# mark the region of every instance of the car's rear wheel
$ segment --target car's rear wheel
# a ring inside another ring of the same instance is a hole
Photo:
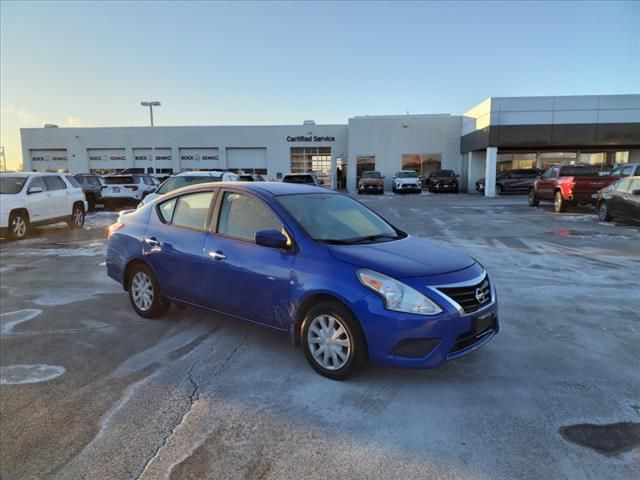
[[[87,193],[86,198],[88,205],[88,211],[94,211],[96,207],[95,208],[96,203],[95,196],[92,194],[88,194]]]
[[[85,215],[84,206],[80,204],[75,204],[73,208],[71,217],[67,221],[68,227],[71,229],[80,229],[83,227],[85,220]]]
[[[602,222],[608,222],[612,220],[613,218],[609,215],[607,203],[603,201],[599,206],[598,211],[599,220]]]
[[[25,213],[21,212],[14,212],[10,214],[9,223],[9,229],[8,234],[10,239],[14,240],[18,240],[22,239],[27,235],[29,222],[28,217]]]
[[[560,191],[556,191],[554,195],[554,210],[556,213],[560,213],[565,211],[566,209],[566,203]]]
[[[528,195],[528,202],[529,206],[534,207],[538,206],[539,205],[539,201],[537,198],[533,189],[530,189]]]
[[[143,264],[137,264],[131,270],[129,276],[129,297],[134,310],[141,316],[145,318],[156,318],[166,313],[170,307],[170,303],[163,296],[160,290],[158,282],[150,268]]]
[[[499,184],[497,184],[496,187],[496,195],[502,195],[503,191],[503,187]]]
[[[336,380],[343,380],[357,373],[364,365],[367,359],[367,352],[365,339],[358,322],[347,308],[337,302],[328,300],[320,302],[311,308],[306,314],[303,322],[302,333],[302,343],[306,359],[313,369],[321,375]]]

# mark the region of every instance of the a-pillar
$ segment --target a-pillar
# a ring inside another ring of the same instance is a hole
[[[496,179],[497,159],[497,147],[488,147],[486,150],[485,179],[485,186],[484,190],[485,194],[485,197],[495,197],[495,183]]]

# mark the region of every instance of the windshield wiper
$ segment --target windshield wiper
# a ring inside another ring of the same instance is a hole
[[[346,239],[327,239],[317,240],[323,243],[339,245],[350,245],[372,243],[383,240],[388,241],[395,240],[401,238],[401,236],[393,234],[376,234],[374,235],[357,237]]]

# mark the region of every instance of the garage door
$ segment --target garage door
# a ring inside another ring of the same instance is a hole
[[[211,148],[179,148],[180,162],[181,169],[215,169],[219,168],[219,153],[218,148],[211,147]]]
[[[267,167],[266,160],[266,148],[227,148],[226,152],[227,154],[227,164],[229,169],[236,169],[240,170],[251,169],[264,169]]]
[[[38,171],[68,171],[68,157],[66,149],[40,149],[36,150],[35,149],[29,151],[32,169]]]

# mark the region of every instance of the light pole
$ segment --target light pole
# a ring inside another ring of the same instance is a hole
[[[153,133],[154,122],[153,121],[153,107],[162,105],[159,101],[149,101],[151,102],[142,101],[141,106],[145,107],[149,107],[150,117],[150,138],[151,150],[152,168],[153,174],[156,174],[155,159],[155,153]]]

